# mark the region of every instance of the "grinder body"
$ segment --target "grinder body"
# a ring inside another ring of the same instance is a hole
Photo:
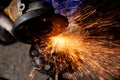
[[[61,15],[54,12],[54,9],[52,5],[46,2],[44,2],[41,0],[14,0],[10,3],[9,7],[6,8],[5,11],[10,17],[14,22],[13,28],[12,32],[18,41],[29,44],[34,44],[35,41],[38,40],[40,41],[41,39],[56,35],[62,32],[68,25],[68,19],[64,16]],[[13,6],[14,4],[14,8]]]

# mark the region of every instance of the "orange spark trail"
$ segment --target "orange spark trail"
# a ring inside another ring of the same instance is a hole
[[[82,45],[82,41],[79,41],[78,38],[77,38],[74,36],[70,35],[66,34],[68,35],[61,34],[60,35],[52,37],[50,37],[50,41],[49,45],[52,49],[53,52],[54,50],[54,52],[59,54],[57,55],[61,54],[65,55],[69,58],[68,59],[72,60],[71,61],[72,66],[77,67],[79,66],[80,68],[81,62],[82,61],[80,61],[82,57],[80,53],[79,52],[83,51],[84,46]]]
[[[71,17],[73,18],[69,18],[69,23],[70,23],[66,30],[62,33],[56,36],[53,36],[49,38],[48,42],[45,42],[45,44],[47,44],[44,49],[40,47],[37,47],[43,49],[43,54],[46,58],[47,64],[51,63],[51,62],[55,64],[56,73],[58,73],[63,70],[63,66],[66,66],[71,65],[73,69],[78,69],[73,75],[72,73],[73,78],[79,80],[120,80],[120,21],[120,17],[119,2],[107,0],[102,1],[102,2],[99,0],[87,0],[89,2],[87,3],[85,2],[86,5],[77,12],[79,13],[73,14],[75,15]],[[70,69],[67,71],[69,72],[72,70]],[[82,0],[85,1],[87,1],[86,0]],[[40,46],[42,45],[37,45]]]

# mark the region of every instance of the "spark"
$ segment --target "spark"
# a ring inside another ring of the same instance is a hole
[[[40,70],[40,68],[38,68],[34,67],[34,69],[33,67],[29,75],[30,79],[31,80],[33,80],[36,75],[35,71],[38,70]]]
[[[29,75],[30,79],[31,80],[33,80],[34,76],[35,78],[35,74],[34,71],[35,73],[35,68],[33,68],[30,73]]]
[[[84,30],[75,23],[70,23],[66,31],[56,36],[53,36],[49,38],[49,43],[47,44],[47,48],[51,48],[51,53],[57,53],[57,55],[61,55],[61,56],[65,55],[67,56],[66,58],[70,60],[70,64],[72,67],[72,69],[76,69],[77,68],[78,70],[74,76],[72,77],[75,79],[83,79],[87,80],[90,79],[94,79],[103,80],[108,79],[110,80],[119,79],[119,73],[120,75],[119,68],[120,64],[119,63],[120,57],[119,52],[119,48],[120,46],[117,44],[111,44],[114,42],[110,42],[105,40],[101,41],[95,40],[91,38],[90,40],[89,36],[83,36],[82,32],[79,30]],[[56,57],[53,59],[57,60],[60,59]],[[66,59],[65,61],[64,59],[63,62],[66,61],[65,63],[67,63]],[[59,65],[61,65],[63,66],[61,62]],[[113,48],[109,47],[112,46],[113,46]],[[78,29],[79,31],[79,32],[77,31]],[[64,58],[63,56],[62,60]],[[98,36],[97,38],[99,39]],[[95,24],[97,24],[96,22]],[[84,35],[86,35],[85,33]],[[96,37],[94,38],[96,39]],[[107,46],[104,46],[105,45]]]
[[[66,30],[60,34],[56,36],[51,36],[46,44],[47,44],[47,47],[44,49],[48,50],[49,54],[51,54],[52,59],[48,59],[50,58],[48,54],[43,54],[48,58],[45,60],[50,60],[54,59],[56,65],[56,69],[59,69],[59,66],[64,66],[64,64],[67,65],[67,60],[71,62],[68,64],[72,65],[73,69],[77,68],[78,70],[73,74],[72,74],[74,79],[79,80],[119,80],[120,78],[120,34],[120,25],[118,20],[120,19],[119,13],[120,15],[120,10],[118,10],[119,4],[119,0],[118,2],[106,0],[103,2],[99,2],[99,0],[93,1],[95,0],[90,1],[89,3],[89,0],[88,1],[87,3],[85,2],[86,5],[81,8],[78,9],[80,10],[75,10],[78,8],[74,8],[76,13],[69,17],[69,23],[70,23]],[[53,56],[54,53],[58,54],[56,55],[58,56]],[[58,59],[60,63],[56,64]],[[65,11],[67,8],[68,7],[65,7]],[[65,13],[67,13],[68,12],[66,10]],[[85,0],[83,0],[83,4]],[[64,11],[64,8],[63,10],[60,11]],[[110,5],[109,6],[109,7],[106,6]],[[67,14],[65,15],[68,16]],[[67,57],[62,57],[65,56]],[[59,57],[60,55],[60,59]]]
[[[79,61],[81,58],[81,56],[79,52],[83,50],[82,42],[78,41],[77,37],[76,39],[75,36],[70,35],[66,34],[68,35],[60,34],[60,35],[52,37],[50,37],[50,43],[48,44],[49,48],[51,45],[52,50],[56,53],[65,55],[71,60],[71,64],[73,64],[72,67],[73,65],[80,66],[81,64],[81,62]]]

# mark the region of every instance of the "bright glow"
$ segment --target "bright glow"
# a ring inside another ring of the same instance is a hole
[[[69,34],[65,35],[62,34],[57,36],[51,37],[50,36],[50,40],[49,47],[51,47],[53,52],[60,54],[62,57],[63,55],[67,56],[68,59],[70,59],[72,67],[75,68],[76,67],[80,67],[81,66],[81,62],[80,59],[81,61],[81,56],[79,52],[83,50],[83,48],[82,44],[77,37],[74,36],[74,37],[71,35],[67,35]]]

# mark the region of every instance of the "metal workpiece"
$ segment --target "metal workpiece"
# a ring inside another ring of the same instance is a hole
[[[29,54],[32,65],[36,68],[36,70],[43,74],[48,75],[49,77],[49,79],[47,80],[67,80],[69,79],[65,79],[63,76],[66,72],[67,74],[67,72],[72,74],[73,73],[78,69],[76,68],[72,68],[74,67],[70,64],[71,62],[71,60],[65,55],[60,55],[60,53],[54,53],[56,52],[51,53],[51,50],[45,50],[45,46],[47,45],[41,43],[39,44],[38,44],[31,46]]]

